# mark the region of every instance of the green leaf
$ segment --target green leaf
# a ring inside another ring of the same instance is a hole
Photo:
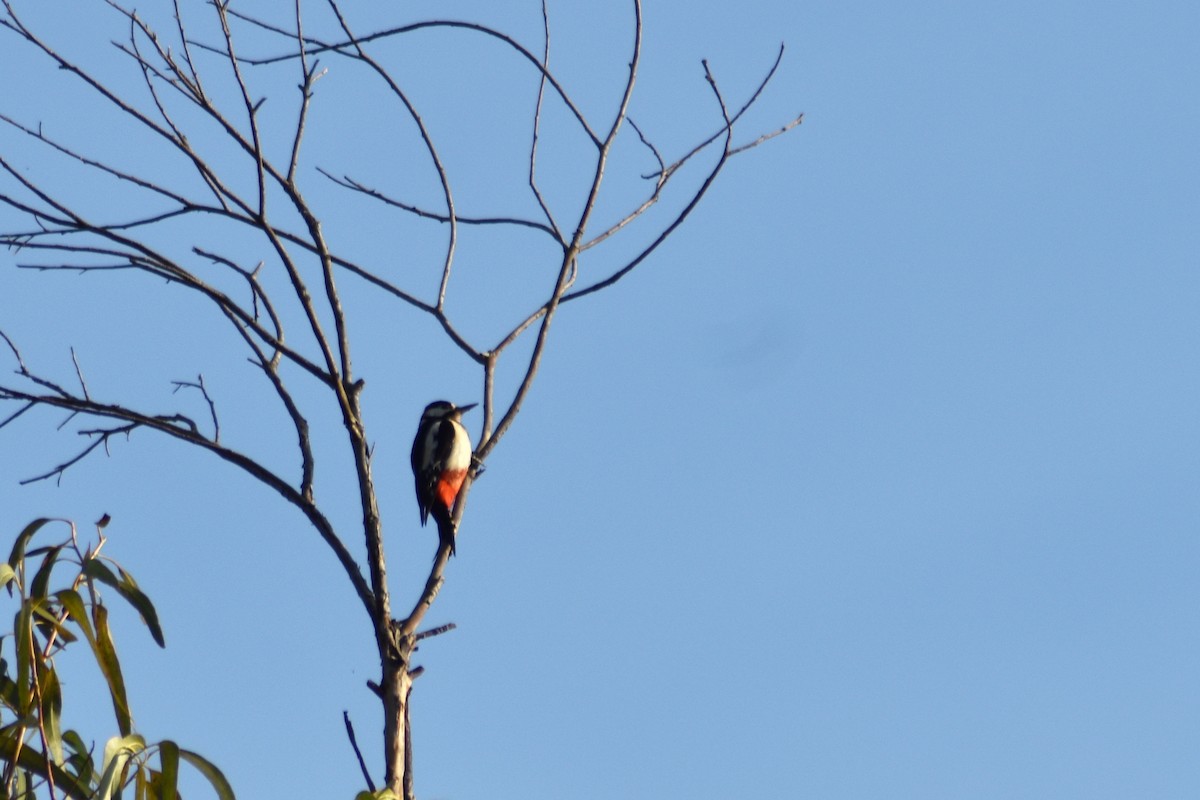
[[[165,647],[165,641],[155,608],[147,595],[141,591],[131,575],[119,567],[120,579],[102,562],[97,559],[90,559],[84,565],[83,573],[88,577],[99,581],[113,588],[137,611],[148,628],[156,643],[161,647]]]
[[[164,740],[158,744],[161,773],[161,777],[159,785],[159,797],[165,800],[175,800],[177,796],[177,786],[180,752],[179,746],[175,742],[168,740]]]
[[[23,770],[17,770],[15,774],[14,791],[13,797],[22,799],[33,796],[31,786],[32,781],[28,772]]]
[[[98,787],[96,795],[97,800],[112,800],[123,784],[125,768],[130,759],[144,751],[145,747],[144,739],[138,735],[127,735],[122,737],[113,737],[106,743],[104,757],[104,769]]]
[[[119,567],[122,581],[117,590],[138,612],[149,629],[153,639],[161,647],[165,647],[165,641],[156,610],[150,599],[138,586],[131,575]]]
[[[64,763],[63,740],[61,729],[62,694],[56,671],[51,667],[39,671],[39,686],[42,698],[41,715],[46,747],[55,764],[60,766]]]
[[[83,564],[83,573],[86,577],[97,580],[110,586],[116,588],[120,582],[114,573],[110,570],[106,564],[97,557],[93,556]]]
[[[74,729],[69,729],[63,733],[63,739],[66,746],[75,754],[81,754],[90,757],[89,749],[79,734]]]
[[[217,767],[197,753],[180,748],[179,755],[201,773],[209,782],[217,793],[219,800],[236,800],[232,788],[223,774]]]
[[[30,583],[29,597],[44,598],[47,593],[47,588],[52,570],[64,545],[58,545],[53,547],[47,548],[46,553],[33,579]]]
[[[18,768],[17,773],[25,776],[26,780],[33,775],[38,775],[40,784],[48,775],[52,776],[60,798],[71,798],[71,800],[95,800],[86,782],[80,782],[74,775],[52,763],[28,741],[13,735],[0,735],[0,761],[9,764],[16,762]],[[33,798],[34,794],[30,792],[23,794],[14,792],[12,797]],[[9,731],[17,723],[14,723],[3,730]]]
[[[79,784],[86,786],[90,785],[94,769],[94,764],[90,750],[76,731],[68,730],[63,733],[63,740],[70,753],[67,759],[73,768],[75,777]]]
[[[132,724],[122,672],[108,624],[108,611],[103,605],[97,604],[92,606],[92,613],[96,636],[95,656],[108,684],[118,727],[123,736],[128,737],[132,731]]]
[[[81,595],[73,589],[68,589],[56,592],[55,597],[61,606],[67,611],[69,619],[74,621],[83,633],[94,651],[96,650],[96,638],[86,611]]]
[[[10,709],[15,709],[18,704],[16,683],[7,675],[7,663],[2,660],[0,660],[0,698],[0,703]]]
[[[15,617],[14,632],[17,666],[16,684],[17,692],[17,706],[15,710],[17,716],[24,717],[29,713],[31,702],[31,689],[30,676],[34,656],[33,654],[31,628],[33,600],[23,602]]]
[[[16,571],[24,559],[25,550],[29,541],[38,530],[51,521],[49,518],[39,518],[27,525],[18,536],[13,546],[8,562],[9,566]]]
[[[66,644],[76,640],[76,636],[64,627],[66,620],[60,620],[57,610],[53,604],[44,602],[45,598],[38,598],[39,602],[33,608],[34,621],[39,632],[49,640],[49,636],[56,635]]]
[[[70,619],[74,620],[88,641],[98,665],[107,682],[119,729],[123,735],[128,735],[132,728],[123,678],[108,624],[108,610],[99,604],[92,606],[92,616],[95,622],[95,628],[88,616],[82,597],[75,590],[62,590],[54,596],[67,611]]]
[[[16,574],[12,566],[6,562],[7,563],[0,564],[0,588],[5,588],[11,581],[15,579]]]

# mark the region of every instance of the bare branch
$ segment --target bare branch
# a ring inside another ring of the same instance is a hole
[[[12,400],[65,410],[99,418],[115,420],[123,424],[114,427],[80,430],[81,435],[99,437],[75,457],[42,475],[22,482],[41,480],[61,474],[115,435],[122,434],[128,435],[138,428],[147,428],[209,451],[221,459],[238,467],[279,494],[303,513],[334,552],[369,614],[373,617],[376,600],[352,556],[336,534],[330,522],[311,501],[278,475],[247,455],[202,435],[193,421],[183,414],[153,415],[116,405],[87,399],[54,389],[52,394],[38,394],[0,383],[0,400]],[[39,385],[54,388],[52,383],[22,370],[23,376]]]
[[[529,186],[551,229],[555,240],[565,247],[567,243],[562,235],[553,215],[538,186],[536,175],[536,166],[541,120],[541,115],[548,72],[550,48],[550,30],[546,0],[542,0],[541,6],[543,26],[544,48],[540,69],[539,84],[533,119],[529,161],[528,180]]]
[[[450,329],[449,322],[444,313],[444,306],[457,240],[457,220],[453,195],[446,170],[431,135],[419,113],[407,95],[383,66],[366,52],[361,41],[352,33],[337,3],[333,0],[327,0],[355,53],[353,57],[370,67],[384,82],[392,93],[401,103],[416,126],[439,180],[445,204],[449,234],[436,305],[437,315],[444,328]]]
[[[70,351],[76,379],[63,385],[29,370],[11,339],[0,331],[17,364],[14,377],[0,378],[0,401],[12,401],[16,409],[0,421],[0,429],[39,406],[63,414],[83,440],[71,457],[30,480],[58,479],[94,451],[142,427],[202,449],[241,469],[301,511],[335,553],[372,622],[383,674],[370,684],[383,702],[386,786],[407,800],[412,798],[412,742],[408,704],[414,678],[423,670],[411,662],[418,641],[450,630],[453,624],[418,632],[442,586],[469,492],[486,459],[511,427],[537,377],[560,306],[614,284],[646,260],[688,217],[730,159],[798,126],[802,117],[734,147],[734,128],[780,67],[783,49],[744,105],[730,109],[706,61],[703,70],[720,114],[720,125],[673,162],[666,159],[651,135],[628,118],[641,59],[643,24],[641,0],[632,0],[631,55],[619,100],[610,107],[607,126],[594,130],[551,71],[551,32],[547,2],[541,2],[543,41],[537,55],[505,33],[476,23],[435,19],[357,35],[339,0],[325,0],[339,28],[324,41],[312,36],[296,0],[276,24],[236,11],[227,0],[210,2],[216,43],[202,44],[188,30],[179,0],[172,0],[173,22],[163,38],[123,0],[104,0],[128,30],[114,46],[130,64],[137,96],[120,92],[31,32],[13,11],[14,0],[0,0],[0,23],[114,107],[129,126],[163,142],[177,169],[149,174],[71,147],[35,127],[0,114],[0,121],[35,141],[32,146],[128,187],[149,206],[114,213],[115,202],[93,213],[72,194],[59,195],[0,153],[0,176],[13,187],[0,203],[17,213],[25,230],[0,234],[0,242],[33,254],[25,268],[85,272],[137,270],[208,299],[240,336],[250,361],[272,388],[295,433],[300,475],[288,479],[222,439],[216,404],[204,378],[173,381],[174,391],[197,390],[208,408],[210,432],[182,413],[149,413],[93,398],[75,350]],[[336,281],[344,270],[436,320],[449,339],[483,370],[483,421],[471,467],[450,514],[435,514],[440,537],[424,586],[406,616],[393,618],[371,455],[360,403],[364,381],[353,374],[347,317]],[[441,199],[427,207],[397,199],[404,192],[317,168],[333,185],[406,214],[447,226],[448,235],[438,272],[436,299],[430,303],[388,281],[389,266],[355,263],[334,253],[317,212],[300,191],[308,164],[301,166],[313,105],[324,53],[331,53],[370,70],[384,85],[384,96],[414,122],[441,191]],[[433,30],[496,40],[536,69],[537,89],[529,120],[527,185],[540,211],[461,216],[440,146],[415,105],[410,88],[377,57],[385,41]],[[497,226],[526,228],[551,237],[562,248],[538,304],[489,350],[479,350],[454,326],[447,312],[460,224],[495,230]],[[360,567],[314,499],[315,459],[308,421],[285,377],[291,364],[317,379],[326,405],[333,399],[354,461],[367,563]],[[549,152],[547,121],[558,97],[596,150],[573,139],[594,169],[566,222],[543,192],[538,158]],[[648,186],[612,219],[597,218],[610,159],[626,121],[656,163]],[[648,231],[636,256],[609,264],[580,289],[584,255],[643,218],[666,197],[674,203],[665,224]],[[290,61],[284,74],[301,92],[280,115],[266,114],[252,66]],[[516,364],[500,385],[517,385],[511,395],[495,396],[501,354],[530,329],[536,330],[527,362]],[[267,34],[268,43],[283,42],[290,52],[267,58],[246,57],[237,36],[248,25]],[[214,53],[222,88],[233,88],[233,107],[218,103],[202,83],[194,52],[208,65]],[[711,151],[697,171],[699,187],[668,195],[667,186],[684,167]],[[249,231],[259,250],[265,241],[271,255],[246,255],[221,238],[231,230],[237,236]],[[234,160],[207,161],[187,135],[216,132],[196,142],[204,153],[210,141],[234,150]],[[219,223],[201,240],[177,243],[177,226]],[[373,786],[347,714],[347,732],[367,782]]]
[[[652,242],[633,259],[608,277],[589,286],[566,295],[563,299],[567,301],[586,296],[614,284],[638,266],[679,227],[704,196],[725,165],[731,153],[730,147],[733,121],[708,66],[707,61],[703,61],[705,76],[716,98],[725,122],[725,145],[719,158],[700,187],[671,223],[666,226]],[[684,158],[691,158],[690,154]]]
[[[2,420],[0,420],[0,429],[4,428],[7,425],[15,420],[35,406],[36,404],[32,402],[27,402],[18,409],[18,410]]]
[[[352,53],[365,44],[426,29],[446,28],[473,31],[498,40],[516,52],[538,69],[572,114],[596,147],[600,147],[601,140],[592,129],[584,116],[551,72],[545,69],[534,54],[510,36],[502,32],[477,23],[451,20],[429,20],[382,30],[356,37],[347,31],[347,40],[336,43],[328,43],[309,37],[303,39],[307,46],[303,52],[308,56],[331,52],[353,57]],[[266,65],[300,58],[298,53],[290,52],[281,55],[257,59],[243,58],[244,63],[255,65]],[[272,32],[292,37],[291,33],[239,12],[229,11],[230,15]],[[193,41],[196,46],[219,52],[215,48]]]
[[[277,361],[268,361],[260,350],[257,362],[272,385],[284,406],[293,425],[297,436],[297,443],[301,457],[301,480],[299,486],[301,496],[310,504],[314,502],[314,486],[315,462],[309,433],[310,427],[306,417],[302,413],[279,375]]]
[[[98,227],[113,231],[126,230],[153,224],[186,214],[205,214],[219,216],[259,230],[267,223],[242,213],[236,212],[223,205],[219,207],[206,206],[169,191],[161,186],[115,169],[103,163],[86,158],[56,143],[40,131],[33,131],[0,114],[0,119],[27,133],[68,156],[123,180],[131,181],[142,187],[178,202],[182,208],[123,223],[107,223]],[[51,219],[46,213],[5,195],[0,195],[0,201],[39,219],[51,221],[61,228],[6,234],[0,234],[0,242],[20,247],[33,238],[89,232],[72,228],[69,219]],[[330,254],[331,263],[368,281],[421,311],[432,314],[436,313],[434,308],[349,260]],[[319,247],[297,235],[271,224],[273,235],[286,242],[303,248],[310,253],[319,254]],[[113,268],[132,268],[127,263]]]
[[[191,203],[182,196],[170,191],[155,183],[132,174],[114,168],[106,164],[82,155],[47,136],[40,128],[35,130],[16,121],[7,115],[0,113],[0,120],[21,131],[70,158],[86,166],[99,170],[120,180],[132,183],[142,188],[170,199],[187,208]]]
[[[776,131],[738,148],[730,148],[731,125],[754,104],[777,70],[783,51],[781,47],[772,66],[751,96],[735,115],[728,118],[720,131],[689,151],[670,165],[666,165],[658,150],[630,119],[630,124],[659,163],[659,171],[643,177],[655,179],[655,187],[650,196],[640,205],[608,229],[580,246],[580,252],[593,248],[624,228],[660,200],[667,183],[690,160],[718,138],[721,132],[726,132],[726,145],[723,153],[699,188],[672,221],[633,259],[607,277],[583,289],[564,293],[560,302],[568,302],[591,294],[617,282],[648,258],[683,222],[703,197],[731,156],[751,148],[800,124],[803,119],[802,115]],[[544,316],[549,306],[549,301],[531,313],[501,339],[492,352],[501,352]],[[724,105],[720,102],[725,120]]]
[[[85,399],[90,400],[90,397],[86,383],[80,367],[74,347],[70,347],[70,352],[73,364],[80,384],[81,390]]]
[[[424,639],[438,636],[452,631],[456,629],[456,623],[450,622],[415,634],[415,640],[420,641]]]
[[[650,142],[646,136],[631,117],[627,120],[630,126],[637,134],[642,143],[651,153],[657,162],[659,167],[658,172],[660,176],[667,171],[662,155],[654,144]]]
[[[608,229],[585,244],[582,249],[586,250],[598,245],[636,219],[661,199],[663,191],[670,180],[684,165],[718,139],[756,102],[777,71],[785,49],[781,46],[773,63],[750,97],[734,115],[726,120],[726,125],[700,143],[670,165],[665,165],[660,153],[648,140],[639,128],[630,121],[631,126],[638,134],[640,139],[651,151],[659,166],[658,171],[642,176],[655,181],[654,190],[648,199]],[[726,146],[725,159],[750,149],[799,125],[804,116],[800,115],[777,130],[739,147],[733,148]]]
[[[450,216],[427,210],[392,198],[378,190],[367,186],[347,176],[340,178],[317,166],[318,171],[332,182],[342,187],[362,194],[418,217],[442,223],[452,222]],[[510,217],[469,217],[456,215],[453,220],[460,224],[481,225],[508,225],[531,228],[545,233],[558,240],[558,231],[542,223],[532,220]]]
[[[213,6],[216,12],[224,39],[225,53],[246,112],[247,122],[250,127],[250,138],[248,142],[239,134],[237,138],[255,162],[258,195],[257,202],[257,216],[261,219],[267,218],[266,201],[267,168],[257,118],[258,104],[251,99],[248,87],[241,72],[227,18],[225,5],[217,1]],[[333,372],[332,363],[329,370]]]
[[[728,123],[705,139],[682,157],[666,168],[667,173],[676,170],[698,153],[703,150],[723,136],[728,137],[728,128],[737,122],[751,106],[755,104],[776,73],[781,63],[786,48],[781,44],[773,64],[750,97],[735,114],[730,117],[727,112],[722,113]],[[705,59],[702,63],[705,69],[706,78],[715,90]],[[732,154],[732,149],[726,145],[726,155]],[[721,103],[724,112],[724,103],[722,99]]]
[[[9,0],[3,0],[3,5],[9,16],[4,22],[5,27],[15,32],[55,62],[59,68],[76,76],[123,113],[165,140],[187,157],[223,203],[222,197],[237,198],[234,194],[221,184],[217,177],[189,146],[186,139],[180,139],[172,129],[162,127],[91,75],[77,65],[67,60],[28,29],[19,19]],[[109,4],[136,23],[133,14],[110,1]]]
[[[183,81],[183,87],[150,63],[142,54],[139,48],[137,34],[139,30],[145,35],[170,70],[172,66],[169,55],[163,51],[154,32],[138,19],[135,12],[125,12],[130,24],[129,48],[117,44],[118,49],[132,57],[142,72],[143,82],[163,122],[172,132],[177,143],[187,139],[167,111],[155,85],[155,78],[174,88],[193,100],[193,94],[185,90],[189,86]],[[109,0],[105,1],[115,8],[120,8]]]
[[[179,6],[179,0],[173,0],[174,14],[179,40],[190,75],[190,83],[198,100],[202,102],[207,102],[207,98],[198,72],[193,61],[189,45],[187,33]]]
[[[186,381],[172,381],[176,392],[183,388],[191,388],[199,391],[208,406],[213,427],[213,431],[212,442],[220,443],[220,427],[215,405],[214,401],[209,394],[205,385],[203,375],[198,375],[196,382]]]
[[[349,420],[353,417],[343,385],[351,379],[349,345],[344,315],[333,277],[332,264],[319,223],[301,196],[296,186],[268,164],[264,155],[257,120],[258,103],[252,102],[248,88],[241,71],[228,21],[227,6],[214,3],[225,41],[225,52],[247,112],[259,186],[258,219],[263,220],[262,229],[283,262],[297,297],[305,313],[311,330],[323,355],[345,419]],[[268,173],[281,186],[304,221],[321,264],[327,302],[334,321],[336,335],[337,359],[323,330],[304,281],[283,244],[272,227],[266,224],[266,181]]]
[[[118,249],[89,245],[76,246],[63,243],[29,241],[29,234],[0,235],[0,244],[13,244],[21,247],[116,257],[127,260],[129,268],[141,270],[197,292],[212,301],[228,316],[251,330],[262,340],[285,354],[288,359],[325,383],[332,382],[332,376],[261,326],[253,313],[243,308],[229,297],[200,279],[165,255],[109,227],[88,222],[82,216],[56,201],[20,173],[0,155],[0,167],[63,216],[59,218],[1,194],[0,201],[40,219],[46,219],[65,230],[55,232],[62,234],[81,233],[92,234],[116,244]],[[67,264],[60,268],[80,270],[124,268],[119,264],[101,267],[85,264]],[[46,265],[23,265],[44,269]]]
[[[551,296],[545,305],[532,353],[523,378],[509,406],[489,439],[480,443],[476,450],[476,458],[482,462],[496,445],[516,417],[537,373],[547,340],[550,325],[560,302],[574,279],[578,257],[589,221],[595,209],[604,177],[608,156],[627,114],[637,76],[642,40],[642,13],[640,0],[633,0],[634,18],[633,50],[624,91],[608,134],[598,151],[593,179],[570,245],[565,252]]]
[[[371,794],[375,793],[376,787],[368,769],[356,739],[354,729],[347,710],[343,712],[345,726],[348,738],[356,757],[368,789]]]
[[[404,107],[416,126],[438,177],[446,207],[446,216],[449,234],[434,313],[442,328],[461,349],[477,361],[482,360],[482,354],[474,347],[455,329],[445,312],[444,307],[457,241],[457,217],[449,178],[430,133],[412,102],[386,69],[367,53],[355,38],[335,0],[327,0],[344,32],[353,44],[355,52],[353,57],[369,66],[384,82]]]
[[[18,372],[21,374],[29,374],[19,350],[9,336],[2,330],[0,330],[0,338],[2,338],[13,354],[18,364]]]
[[[285,267],[322,353],[330,377],[340,372],[348,379],[348,343],[332,278],[332,263],[316,220],[293,185],[265,158],[256,118],[261,101],[253,101],[241,72],[228,23],[227,7],[219,3],[213,3],[224,38],[225,49],[217,50],[229,63],[247,113],[250,134],[247,138],[209,101],[197,91],[185,94],[222,128],[230,139],[254,160],[258,187],[258,202],[255,211],[238,199],[237,205],[266,236]],[[338,331],[339,356],[336,360],[324,335],[307,289],[275,229],[266,223],[266,183],[268,177],[282,188],[309,228],[312,249],[321,259],[327,294]],[[164,129],[120,99],[86,72],[65,60],[21,25],[17,31],[66,69],[77,75],[121,109],[163,137],[189,157],[206,178],[220,187],[220,196],[236,199],[235,195],[223,187],[209,168],[191,149],[185,138],[171,127]],[[111,0],[106,1],[124,15],[153,42],[158,42],[152,31],[137,20],[135,13],[124,9]],[[159,54],[172,69],[172,74],[186,82],[186,76],[160,47]],[[134,50],[132,54],[142,64],[149,64]]]
[[[48,479],[53,477],[60,485],[62,476],[67,469],[79,462],[98,447],[103,446],[107,452],[109,438],[114,435],[125,434],[127,438],[129,433],[137,427],[134,423],[111,429],[103,430],[79,431],[83,435],[96,436],[95,440],[75,456],[60,464],[46,472],[20,481],[21,486]]]
[[[301,100],[287,175],[287,183],[294,185],[299,161],[300,149],[308,113],[313,95],[313,88],[317,80],[326,74],[326,70],[316,71],[320,61],[315,61],[310,71],[307,58],[301,49],[302,56],[300,61],[302,80],[299,86],[301,94]],[[302,22],[300,10],[300,0],[296,0],[295,14],[298,40],[302,41]]]
[[[487,353],[487,357],[484,363],[483,410],[479,442],[487,441],[491,436],[495,407],[494,395],[496,366],[500,351],[494,350]]]
[[[791,120],[775,130],[765,133],[756,138],[744,144],[730,149],[729,156],[733,156],[754,148],[769,140],[785,133],[802,124],[805,115],[801,113]]]
[[[424,587],[417,601],[407,617],[395,625],[394,635],[398,647],[403,647],[404,640],[415,639],[416,630],[420,625],[444,583],[444,572],[451,554],[451,547],[456,531],[448,533],[440,532],[438,549]],[[439,529],[448,526],[456,529],[458,520],[461,516],[461,509],[465,507],[464,499],[467,491],[466,483],[459,492],[459,499],[456,503],[455,519],[448,521],[443,519],[438,521]]]

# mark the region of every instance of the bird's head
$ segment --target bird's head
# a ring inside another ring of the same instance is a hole
[[[422,415],[423,419],[437,420],[446,419],[460,419],[462,414],[478,405],[473,403],[462,406],[456,406],[451,402],[443,400],[438,400],[427,405]]]

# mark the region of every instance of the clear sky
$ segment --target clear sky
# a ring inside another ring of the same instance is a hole
[[[1184,2],[845,3],[754,0],[713,8],[676,0],[647,0],[644,67],[631,115],[667,156],[687,150],[719,125],[699,60],[706,57],[732,104],[745,97],[786,42],[780,74],[736,137],[744,140],[806,112],[802,127],[736,159],[686,226],[623,284],[563,309],[536,390],[471,495],[458,552],[429,621],[460,628],[423,646],[413,708],[418,793],[429,800],[479,798],[1183,798],[1200,796],[1200,493],[1200,92],[1200,5]],[[113,517],[110,548],[158,603],[169,647],[159,652],[131,619],[118,630],[138,726],[150,738],[172,737],[219,763],[242,797],[350,797],[362,784],[340,721],[348,709],[367,748],[380,722],[364,681],[377,675],[368,624],[334,559],[294,511],[220,462],[142,433],[73,468],[60,484],[16,485],[71,455],[75,438],[46,413],[0,431],[0,521],[11,536],[34,516]],[[157,281],[131,276],[18,273],[0,253],[0,323],[46,371],[69,381],[74,344],[95,395],[203,414],[197,397],[172,396],[169,381],[204,374],[222,408],[223,436],[291,465],[287,438],[245,387],[257,379],[218,320]],[[439,341],[436,326],[346,278],[389,541],[393,591],[414,594],[437,535],[418,527],[406,456],[421,408],[433,399],[479,400],[478,374]],[[357,204],[323,184],[315,164],[369,178],[415,201],[438,196],[412,139],[397,135],[344,60],[327,59],[305,176],[344,248],[430,298],[445,231]],[[494,88],[499,78],[531,79],[520,63],[476,39],[431,35],[385,49],[453,159],[465,213],[500,213],[521,188],[527,117]],[[551,267],[528,241],[465,238],[452,311],[481,342],[516,314]],[[612,107],[628,52],[626,3],[587,12],[552,0],[553,64],[594,114]],[[139,151],[7,37],[0,46],[6,84],[1,110],[126,159]],[[534,2],[395,4],[391,23],[439,17],[486,20],[539,48],[540,14]],[[578,201],[577,137],[550,140],[543,180],[565,217]],[[100,740],[109,734],[83,674],[66,685],[69,720]],[[114,32],[81,20],[56,26],[55,39],[100,60]],[[331,476],[323,489],[338,522],[353,526],[354,497]],[[37,152],[4,131],[0,153],[40,170]],[[613,171],[647,172],[651,161],[632,138]],[[613,177],[614,209],[637,181]],[[330,474],[346,455],[325,437]],[[612,257],[645,241],[635,229]]]

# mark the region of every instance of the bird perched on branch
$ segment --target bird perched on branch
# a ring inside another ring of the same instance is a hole
[[[437,523],[440,537],[449,539],[450,553],[454,554],[455,548],[452,512],[455,501],[472,463],[472,446],[468,433],[461,422],[462,414],[477,405],[473,403],[458,408],[448,401],[441,400],[430,403],[424,410],[413,445],[411,458],[421,522],[424,527],[431,514]]]

